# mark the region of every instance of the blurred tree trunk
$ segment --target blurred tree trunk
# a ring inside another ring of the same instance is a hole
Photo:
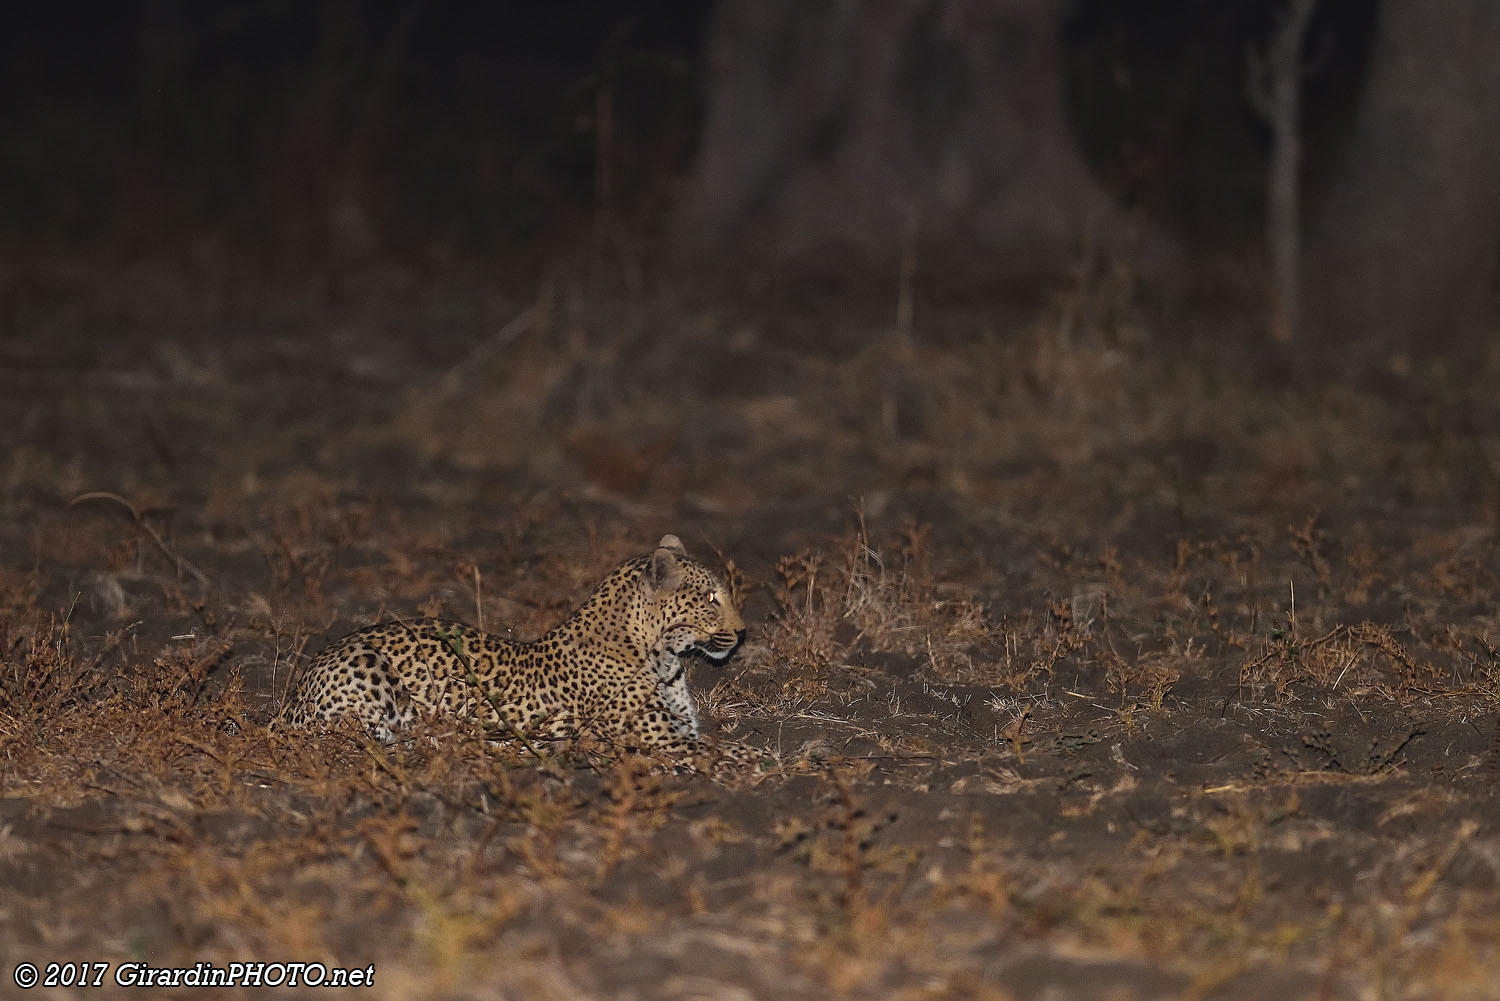
[[[845,281],[861,273],[889,281],[889,309],[898,324],[910,324],[910,283],[936,275],[992,293],[1050,289],[1085,256],[1124,263],[1168,300],[1189,282],[1246,314],[1263,300],[1244,280],[1254,247],[1194,246],[1111,197],[1084,158],[1065,96],[1068,0],[829,0],[823,3],[721,0],[708,44],[704,126],[698,159],[678,201],[674,235],[684,263],[729,261],[714,273],[744,275],[753,261],[802,279]],[[1447,341],[1488,292],[1500,249],[1500,0],[1383,0],[1357,109],[1319,142],[1336,159],[1315,203],[1281,209],[1280,227],[1301,235],[1301,246],[1282,258],[1282,291],[1302,288],[1300,351],[1372,338],[1400,346]],[[1204,151],[1190,144],[1162,155],[1194,158]],[[1226,121],[1244,112],[1239,105],[1222,109]],[[1182,193],[1213,204],[1202,190]]]
[[[1301,205],[1302,137],[1301,115],[1304,43],[1316,0],[1287,0],[1263,56],[1252,56],[1248,89],[1252,104],[1271,128],[1272,146],[1267,187],[1266,243],[1269,266],[1268,301],[1268,335],[1271,342],[1288,346],[1298,339],[1302,307],[1301,279],[1302,219]]]
[[[1061,26],[1069,0],[1011,0],[1001,4],[961,0],[844,0],[822,3],[777,3],[760,0],[723,0],[709,42],[705,124],[698,162],[680,201],[675,235],[691,257],[708,247],[816,270],[820,251],[833,269],[877,262],[897,285],[904,266],[931,273],[938,268],[1021,285],[1034,275],[1065,273],[1085,247],[1102,256],[1125,256],[1143,266],[1170,258],[1172,245],[1117,205],[1099,185],[1076,150],[1064,107]]]
[[[1383,3],[1365,92],[1334,183],[1312,215],[1307,252],[1307,326],[1333,344],[1369,338],[1398,347],[1442,347],[1477,312],[1490,290],[1500,250],[1500,4],[1492,0],[1389,0]]]

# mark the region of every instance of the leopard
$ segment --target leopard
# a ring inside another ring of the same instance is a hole
[[[502,739],[518,739],[531,748],[542,738],[594,737],[625,749],[680,757],[703,753],[705,745],[698,708],[687,685],[685,656],[694,651],[717,663],[727,660],[744,639],[745,625],[737,598],[718,575],[689,557],[679,537],[667,533],[652,552],[627,560],[610,573],[565,620],[532,642],[521,642],[441,617],[385,621],[355,631],[332,643],[309,663],[282,715],[287,725],[305,729],[355,719],[376,739],[389,744],[420,717],[473,720]]]

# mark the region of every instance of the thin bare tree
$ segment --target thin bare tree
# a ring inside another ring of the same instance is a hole
[[[1301,270],[1301,169],[1302,153],[1301,112],[1302,50],[1317,0],[1285,0],[1263,53],[1251,52],[1246,93],[1252,105],[1268,124],[1272,135],[1272,148],[1268,172],[1266,232],[1269,276],[1268,299],[1268,335],[1274,343],[1289,345],[1297,341],[1302,311]]]

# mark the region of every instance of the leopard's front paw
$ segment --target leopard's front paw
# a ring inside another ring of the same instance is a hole
[[[770,755],[763,750],[739,741],[723,739],[704,738],[699,740],[694,759],[698,770],[715,778],[741,777],[769,771],[774,762]]]

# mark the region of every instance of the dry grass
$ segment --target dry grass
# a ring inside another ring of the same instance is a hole
[[[16,884],[0,912],[7,956],[183,962],[281,958],[378,967],[376,997],[1095,997],[1099,996],[1479,998],[1500,973],[1494,797],[1500,785],[1495,541],[1500,443],[1486,369],[1409,373],[1398,396],[1354,377],[1311,391],[1266,384],[1159,343],[1130,311],[1128,275],[1091,277],[1027,331],[973,329],[946,339],[872,332],[845,355],[802,350],[740,319],[668,316],[607,333],[577,304],[547,292],[515,324],[421,366],[366,331],[364,383],[284,370],[273,380],[213,342],[177,345],[174,367],[141,366],[138,390],[103,391],[99,373],[73,376],[71,423],[55,420],[56,386],[8,398],[0,602],[0,881]],[[722,735],[761,747],[773,763],[757,778],[673,774],[598,747],[547,747],[540,760],[454,724],[385,748],[352,731],[313,736],[265,726],[296,669],[332,633],[381,616],[433,611],[532,637],[559,620],[602,573],[668,530],[726,569],[752,623],[748,641],[726,669],[695,663],[693,681]],[[364,419],[249,418],[315,392]],[[174,432],[156,447],[136,440],[135,412]],[[231,433],[246,443],[231,454],[206,445]]]

